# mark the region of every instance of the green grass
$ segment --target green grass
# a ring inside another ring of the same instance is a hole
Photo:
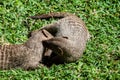
[[[0,70],[0,80],[41,80],[39,79],[48,80],[53,80],[51,79],[58,80],[69,80],[120,80],[120,1],[118,0],[58,0],[7,0],[1,0],[0,3],[0,44],[10,43],[13,44],[17,44],[25,42],[28,38],[27,39],[27,35],[29,32],[27,28],[22,22],[27,20],[29,15],[30,16],[37,14],[35,13],[40,13],[58,12],[63,11],[67,12],[74,13],[85,21],[86,25],[88,28],[92,36],[90,40],[87,45],[87,47],[82,58],[80,58],[77,62],[73,63],[66,64],[60,65],[54,65],[50,68],[43,67],[35,70],[36,71],[24,71],[20,69],[4,71]],[[38,29],[44,25],[48,24],[49,23],[54,20],[51,19],[50,21],[44,20],[39,20],[35,22],[34,20],[29,20],[30,26],[30,31]]]

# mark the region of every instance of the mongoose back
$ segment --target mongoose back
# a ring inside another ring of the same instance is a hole
[[[40,66],[40,62],[42,58],[42,53],[43,55],[44,48],[42,44],[42,40],[44,40],[52,38],[52,35],[48,32],[45,30],[35,30],[37,31],[33,31],[31,34],[31,36],[28,40],[28,41],[22,44],[10,45],[1,45],[0,48],[0,69],[2,70],[6,70],[16,68],[21,68],[26,70],[31,69],[35,69],[39,67]]]
[[[73,14],[62,12],[58,12],[54,13],[54,12],[52,13],[39,15],[31,16],[32,19],[41,19],[58,18],[63,18],[59,20],[58,21],[47,25],[42,28],[43,29],[47,30],[49,32],[53,35],[54,35],[54,38],[52,38],[48,40],[43,41],[43,44],[53,51],[59,55],[55,57],[54,56],[53,61],[58,61],[55,59],[59,59],[61,63],[62,62],[73,62],[79,59],[82,55],[85,49],[87,40],[89,39],[90,35],[87,28],[86,27],[84,22],[79,18]]]

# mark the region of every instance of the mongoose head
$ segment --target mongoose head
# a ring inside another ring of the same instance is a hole
[[[51,51],[46,51],[46,47],[43,46],[42,41],[45,40],[49,39],[53,37],[49,32],[43,29],[44,30],[38,30],[34,31],[31,33],[31,37],[29,39],[26,43],[27,47],[34,50],[33,54],[32,54],[28,56],[27,56],[29,61],[28,62],[27,64],[29,64],[28,67],[31,66],[29,67],[34,68],[38,66],[42,61],[43,55],[46,54],[47,55],[51,53]],[[25,66],[27,66],[26,64]]]
[[[42,30],[37,30],[32,32],[31,35],[32,39],[35,38],[36,40],[40,40],[40,41],[49,39],[53,37],[49,32],[44,29]]]
[[[56,37],[46,40],[43,41],[43,45],[50,49],[51,49],[56,53],[59,55],[63,55],[63,53],[65,53],[67,49],[66,47],[70,44],[66,44],[70,41],[68,41],[68,37]]]
[[[73,62],[77,60],[81,57],[84,50],[84,45],[83,48],[78,46],[79,45],[77,45],[72,41],[68,39],[70,38],[64,37],[56,37],[52,38],[48,40],[43,41],[43,45],[50,49],[59,56],[63,56],[60,58],[64,60],[64,62]]]
[[[36,30],[30,33],[30,37],[28,41],[27,40],[26,45],[30,48],[39,48],[37,47],[42,48],[42,41],[45,40],[49,39],[53,37],[49,32],[43,29],[44,30]]]

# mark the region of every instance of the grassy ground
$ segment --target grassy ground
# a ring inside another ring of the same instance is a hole
[[[67,64],[59,65],[58,66],[54,65],[50,68],[49,69],[44,67],[37,69],[34,71],[24,71],[20,69],[4,71],[0,70],[0,80],[41,80],[39,79],[50,80],[54,79],[57,80],[68,80],[66,79],[73,80],[120,80],[120,1],[118,0],[58,0],[8,0],[1,0],[0,3],[0,44],[4,44],[8,43],[17,44],[25,42],[28,38],[27,39],[27,35],[29,32],[27,28],[23,23],[28,17],[37,13],[41,13],[56,12],[62,11],[74,13],[78,16],[84,20],[92,36],[91,40],[88,42],[86,50],[84,53],[83,57],[76,62]],[[30,20],[30,31],[37,29],[38,29],[44,25],[49,23],[54,20],[47,21],[47,20],[37,20],[33,26],[34,20]]]

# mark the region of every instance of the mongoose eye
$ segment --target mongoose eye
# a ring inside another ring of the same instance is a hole
[[[43,35],[46,37],[48,37],[44,31],[43,29],[42,31]]]
[[[68,39],[68,37],[64,36],[63,37],[63,38]]]

